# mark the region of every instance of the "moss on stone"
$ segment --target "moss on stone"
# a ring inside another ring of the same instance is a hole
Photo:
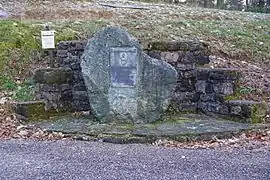
[[[242,118],[244,117],[239,116],[225,115],[220,115],[222,114],[218,115],[219,117],[225,120],[230,121],[242,123],[246,123],[247,122],[246,119]]]
[[[45,104],[41,102],[42,103],[38,103],[32,104],[27,105],[27,110],[26,110],[28,114],[28,117],[32,119],[42,118],[43,117],[47,118],[50,116],[46,113],[45,108]]]
[[[114,134],[98,134],[100,135],[96,136],[97,138],[102,140],[104,142],[119,144],[137,143],[150,143],[154,142],[155,138],[147,137],[146,136],[142,137],[129,134],[124,135]]]
[[[149,50],[157,50],[166,51],[167,49],[167,44],[166,44],[162,42],[152,42],[154,43],[150,43],[148,46]]]
[[[148,50],[152,50],[169,51],[181,51],[186,52],[191,50],[195,50],[206,51],[208,47],[206,46],[208,45],[202,45],[202,43],[195,42],[191,41],[181,41],[175,42],[173,41],[169,42],[165,42],[159,41],[161,42],[152,42],[148,44]]]
[[[160,121],[156,121],[154,122],[150,124],[149,124],[135,125],[134,128],[144,128],[154,130],[156,129],[156,126],[159,122],[160,124]]]
[[[165,112],[163,116],[165,117],[163,118],[167,117],[180,116],[183,114],[196,114],[197,112],[197,110],[190,110],[192,109],[188,110],[189,109],[182,110],[176,109],[178,108],[176,107],[180,105],[176,105],[172,104],[172,101],[169,105],[169,106]]]
[[[230,95],[224,96],[224,100],[227,101],[232,100],[236,100],[241,99],[241,95],[240,90],[241,90],[240,86],[241,88],[239,80],[236,80],[234,83],[234,93]]]
[[[71,69],[67,68],[42,68],[40,69],[36,69],[34,74],[34,78],[37,83],[46,84],[67,84],[71,82],[72,82],[73,76],[73,72]]]
[[[224,95],[224,100],[227,101],[240,99],[240,93],[237,92],[231,95],[225,96]]]
[[[53,117],[59,116],[63,116],[71,113],[67,112],[63,112],[65,111],[50,109],[52,110],[46,110],[45,105],[46,105],[44,101],[27,101],[25,102],[18,102],[14,104],[13,105],[13,111],[17,114],[24,117],[28,121],[39,121],[47,119],[51,119]]]
[[[152,124],[157,125],[167,123],[181,123],[193,121],[194,120],[182,117],[181,116],[180,114],[176,115],[170,116],[165,116],[161,119],[152,123]]]
[[[251,110],[251,123],[263,123],[264,121],[264,119],[267,113],[267,104],[265,103],[259,103],[261,104],[256,104],[252,105]]]
[[[56,110],[48,110],[50,111],[46,111],[40,112],[42,111],[35,113],[29,113],[32,115],[27,119],[30,121],[36,121],[36,122],[44,120],[48,120],[53,119],[57,117],[69,115],[71,115],[71,113],[69,112],[60,112]]]
[[[114,126],[115,125],[111,126],[116,129],[123,130],[133,130],[134,128],[134,124],[129,124],[131,123],[127,124],[123,124],[116,125]]]

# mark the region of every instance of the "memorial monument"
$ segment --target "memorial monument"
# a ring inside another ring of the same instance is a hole
[[[175,88],[177,81],[177,72],[172,66],[164,61],[155,59],[150,57],[144,53],[138,41],[125,30],[118,27],[107,27],[96,33],[93,38],[89,40],[85,48],[84,54],[82,56],[81,65],[84,81],[87,88],[90,106],[93,113],[101,122],[146,123],[152,122],[158,119],[166,110],[169,104],[170,98]]]

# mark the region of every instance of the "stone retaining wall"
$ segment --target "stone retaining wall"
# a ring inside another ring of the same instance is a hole
[[[60,67],[66,68],[70,68],[73,72],[73,81],[71,85],[71,86],[73,97],[71,102],[73,111],[86,111],[90,110],[90,107],[87,94],[86,88],[84,84],[83,77],[81,71],[80,62],[80,58],[83,53],[86,42],[76,41],[67,41],[65,42],[60,42],[58,45],[58,49],[56,54],[57,64]]]
[[[231,69],[222,69],[200,68],[205,64],[210,62],[209,57],[210,53],[206,44],[198,42],[189,41],[187,42],[170,42],[166,43],[157,42],[149,44],[145,51],[148,55],[154,58],[166,61],[176,68],[178,75],[178,83],[172,98],[170,109],[179,112],[201,112],[242,117],[252,116],[251,113],[243,113],[244,104],[251,108],[257,102],[244,102],[240,105],[234,102],[225,101],[229,97],[234,95],[237,87],[240,74],[237,70]],[[35,78],[37,82],[37,99],[46,99],[50,108],[58,108],[73,111],[86,111],[90,110],[87,93],[81,72],[80,61],[80,57],[83,53],[86,41],[66,41],[59,43],[56,55],[56,62],[59,72],[55,68],[53,71],[57,77],[55,83],[48,74],[53,74],[51,70],[37,70]],[[50,78],[41,78],[42,73],[43,75]],[[65,75],[58,75],[60,71],[61,73]],[[66,76],[67,80],[62,79]]]
[[[149,46],[148,53],[151,56],[166,61],[175,67],[178,72],[179,78],[177,87],[173,96],[171,106],[174,111],[196,112],[200,111],[205,112],[210,112],[229,115],[228,107],[225,104],[225,97],[234,94],[237,86],[240,73],[236,70],[230,69],[222,69],[200,68],[202,66],[209,63],[209,51],[207,45],[203,43],[193,42],[171,42],[169,43],[154,43]]]
[[[197,108],[199,99],[199,95],[196,91],[197,75],[197,65],[203,65],[209,63],[209,52],[206,44],[195,42],[189,41],[191,42],[170,42],[166,43],[162,42],[157,42],[149,44],[147,50],[148,55],[155,58],[163,60],[169,63],[174,66],[178,73],[178,83],[174,94],[172,98],[171,107],[173,111],[180,111],[197,112]]]

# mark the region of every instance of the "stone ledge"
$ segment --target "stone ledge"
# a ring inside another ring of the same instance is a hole
[[[239,135],[243,132],[254,131],[266,128],[269,125],[254,125],[246,123],[242,123],[223,120],[220,118],[215,118],[204,115],[190,114],[185,115],[165,117],[163,120],[153,123],[140,125],[126,124],[99,124],[94,118],[76,117],[64,117],[55,120],[35,123],[35,126],[46,130],[50,132],[61,132],[79,140],[96,140],[113,143],[150,143],[158,139],[165,138],[171,140],[183,141],[206,140],[210,140],[214,138],[228,138]],[[34,125],[30,123],[29,125]]]
[[[45,101],[39,100],[41,101],[34,101],[16,102],[11,104],[11,106],[15,115],[18,119],[18,120],[26,122],[31,122],[38,121],[47,120],[53,117],[61,116],[65,114],[68,114],[68,112],[65,112],[53,109],[48,109],[47,106],[47,102]]]
[[[221,103],[217,102],[199,102],[198,105],[198,111],[201,112],[208,114],[212,113],[222,115],[228,116],[229,114],[229,110],[227,106]]]
[[[68,84],[72,82],[73,80],[73,71],[69,68],[42,68],[40,69],[36,69],[34,73],[34,79],[37,83],[44,84]]]
[[[85,45],[86,47],[87,41],[84,41],[74,40],[72,41],[60,41],[57,45],[58,49],[61,50],[71,50],[69,49],[78,50],[82,50],[83,52]]]
[[[204,53],[199,51],[197,52],[192,52],[174,51],[160,51],[155,50],[151,51],[148,51],[148,55],[153,58],[159,59],[167,62],[175,66],[178,64],[188,65],[193,63],[194,64],[202,65],[207,64],[210,62],[209,55],[205,55]]]
[[[152,50],[169,51],[185,51],[183,52],[190,51],[206,51],[208,55],[210,54],[208,49],[208,45],[206,43],[195,41],[173,41],[169,42],[152,42],[148,43],[146,50]]]
[[[45,108],[46,104],[45,101],[27,101],[25,102],[17,102],[12,104],[12,107],[14,112],[18,119],[22,120],[26,121],[25,120],[42,119],[48,119],[49,117],[47,113],[46,112]]]
[[[241,74],[239,70],[235,69],[221,68],[198,68],[197,71],[197,79],[200,80],[210,80],[214,81],[216,80],[221,81],[230,80],[230,81],[234,80],[238,80]]]
[[[69,84],[37,84],[36,87],[37,91],[40,92],[52,92],[59,93],[67,91],[70,91],[71,89],[71,85]]]
[[[239,118],[245,120],[245,122],[256,123],[263,123],[264,121],[264,119],[267,114],[267,112],[268,108],[266,103],[260,102],[251,101],[243,100],[231,100],[224,103],[228,106],[229,110],[231,116],[234,116]]]

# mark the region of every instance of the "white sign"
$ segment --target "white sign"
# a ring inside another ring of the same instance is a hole
[[[54,31],[41,31],[42,47],[42,49],[54,49],[55,47],[54,35]]]

